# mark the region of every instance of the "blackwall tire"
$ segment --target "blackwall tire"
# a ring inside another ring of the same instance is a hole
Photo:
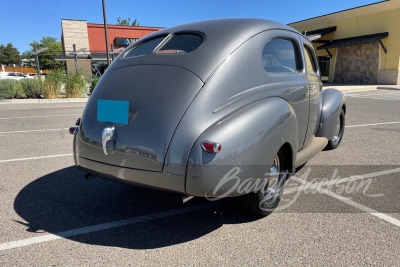
[[[276,175],[270,177],[269,181],[265,188],[257,192],[254,192],[243,196],[242,203],[246,210],[250,212],[259,216],[266,216],[272,212],[278,205],[280,201],[283,191],[285,182],[287,178],[288,172],[287,164],[286,164],[284,156],[280,150],[275,158],[273,167],[271,168],[271,172],[276,171]],[[275,166],[276,170],[272,170]]]

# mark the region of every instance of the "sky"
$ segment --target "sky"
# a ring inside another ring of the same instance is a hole
[[[274,20],[286,24],[313,17],[373,3],[380,0],[335,0],[331,1],[319,0],[280,0],[276,1],[268,0],[202,0],[198,1],[182,0],[120,0],[116,1],[105,0],[107,24],[116,24],[117,17],[126,18],[137,19],[142,26],[166,27],[194,21],[217,18],[240,17],[247,17]],[[28,0],[10,1],[2,0],[0,7],[1,20],[0,25],[0,44],[12,43],[21,53],[30,49],[29,42],[38,41],[44,36],[57,37],[59,41],[61,37],[61,19],[74,19],[85,20],[89,23],[103,24],[102,0],[71,0],[67,1],[55,0],[46,0],[38,1]]]

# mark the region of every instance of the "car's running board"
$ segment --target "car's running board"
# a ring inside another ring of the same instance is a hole
[[[327,138],[323,137],[313,137],[313,140],[307,146],[297,153],[296,161],[295,166],[296,168],[304,164],[319,153],[321,151],[325,148],[328,142]]]

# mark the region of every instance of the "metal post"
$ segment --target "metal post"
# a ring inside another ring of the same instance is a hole
[[[35,56],[35,60],[37,72],[38,77],[40,77],[40,71],[39,60],[37,50],[37,46],[38,45],[34,44]]]
[[[103,12],[104,25],[105,33],[106,48],[107,58],[107,66],[109,66],[110,62],[110,58],[109,51],[108,46],[109,48],[108,40],[107,25],[106,18],[105,1],[106,0],[102,0]]]
[[[115,45],[111,44],[111,53],[112,63],[114,60],[114,46]]]
[[[73,44],[73,51],[74,55],[75,65],[76,72],[78,72],[78,60],[77,55],[76,46],[77,45]]]

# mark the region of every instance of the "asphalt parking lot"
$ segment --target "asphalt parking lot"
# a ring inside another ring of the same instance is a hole
[[[128,186],[101,179],[84,180],[82,172],[76,169],[72,157],[72,136],[67,133],[67,128],[73,125],[84,109],[84,103],[32,104],[0,104],[0,136],[1,140],[0,169],[0,266],[29,265],[42,266],[107,265],[211,265],[342,265],[400,265],[400,204],[398,198],[400,190],[400,90],[376,90],[347,95],[346,129],[341,146],[333,151],[324,151],[305,165],[295,176],[288,180],[283,199],[277,211],[261,219],[246,213],[236,200],[209,202],[202,199],[195,199],[183,205],[179,203],[177,195]]]

